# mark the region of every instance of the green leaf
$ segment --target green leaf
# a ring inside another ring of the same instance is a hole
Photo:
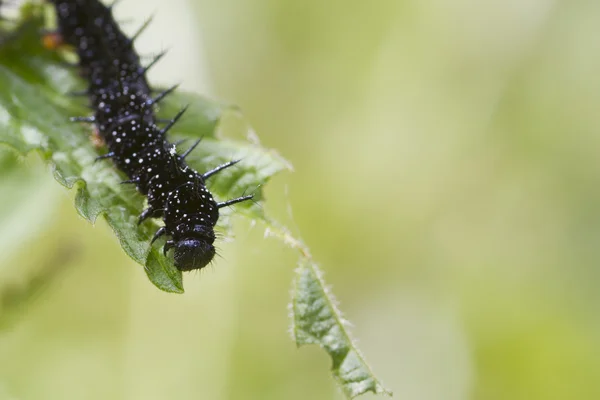
[[[275,237],[300,252],[300,259],[293,287],[291,309],[292,326],[291,331],[297,345],[315,344],[324,349],[332,359],[332,374],[346,397],[351,399],[368,392],[392,396],[392,392],[386,389],[373,373],[356,346],[349,333],[347,323],[337,306],[337,302],[323,279],[322,273],[317,265],[313,260],[308,247],[300,240],[296,238],[284,227],[280,226],[275,221],[266,221],[267,228],[266,235]]]
[[[84,106],[85,100],[67,94],[85,88],[85,83],[78,77],[77,70],[67,66],[59,54],[42,48],[39,33],[43,27],[42,18],[34,16],[0,46],[0,142],[13,148],[23,154],[36,150],[51,165],[55,179],[67,188],[76,188],[75,205],[79,214],[93,224],[99,216],[103,216],[116,235],[124,251],[134,260],[144,266],[149,279],[160,289],[170,292],[183,293],[182,274],[174,267],[172,259],[163,255],[161,240],[151,247],[150,240],[158,227],[156,220],[137,226],[137,217],[143,209],[144,199],[134,188],[119,183],[127,178],[108,161],[94,162],[98,154],[90,139],[92,128],[83,124],[70,123],[69,117],[90,114]],[[261,187],[276,173],[288,167],[288,163],[274,152],[267,150],[248,140],[218,139],[216,134],[223,118],[230,114],[239,114],[235,108],[208,100],[198,95],[178,92],[168,97],[160,111],[161,115],[169,116],[184,105],[189,104],[189,111],[172,130],[171,140],[204,137],[203,143],[190,159],[190,165],[200,171],[205,171],[231,158],[244,157],[243,162],[219,175],[209,187],[217,199],[226,199],[253,192],[259,202],[262,197]],[[258,204],[241,206],[242,214],[252,218],[261,218],[263,214]]]
[[[347,397],[352,398],[370,391],[376,394],[382,394],[391,395],[376,378],[351,339],[347,330],[347,325],[336,305],[335,299],[328,289],[316,264],[306,259],[301,261],[296,273],[296,278],[293,292],[294,296],[292,304],[293,312],[293,326],[292,331],[297,345],[316,344],[322,347],[332,358],[332,372],[334,377]]]

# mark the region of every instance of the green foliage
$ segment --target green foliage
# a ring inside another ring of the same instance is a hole
[[[333,362],[332,370],[334,377],[339,383],[346,395],[351,398],[371,390],[374,393],[391,395],[374,376],[358,350],[354,345],[345,327],[345,322],[334,302],[333,296],[328,290],[325,284],[321,273],[316,264],[309,260],[302,260],[297,270],[295,285],[293,290],[295,294],[292,305],[293,309],[293,334],[298,345],[309,344],[317,344],[327,351]]]
[[[345,395],[350,399],[370,391],[377,394],[392,395],[374,375],[353,341],[348,330],[346,321],[337,306],[335,298],[324,281],[322,272],[314,261],[307,246],[301,241],[291,235],[287,229],[271,221],[268,225],[267,234],[280,240],[301,253],[292,292],[293,298],[291,306],[292,334],[297,345],[313,344],[318,345],[328,353],[332,360],[332,373]]]
[[[51,166],[55,179],[64,186],[76,189],[75,208],[81,216],[93,224],[102,215],[118,238],[123,249],[132,259],[144,266],[149,279],[160,289],[168,292],[183,293],[182,274],[174,267],[171,259],[163,255],[161,241],[151,248],[150,239],[158,227],[153,221],[138,226],[136,220],[143,207],[144,198],[131,187],[120,183],[125,177],[108,162],[95,162],[98,153],[90,140],[91,127],[70,122],[68,117],[88,114],[80,99],[68,96],[68,92],[81,90],[83,85],[75,70],[67,66],[59,55],[43,48],[40,42],[41,19],[30,18],[0,49],[0,142],[22,154],[36,151]],[[223,129],[223,118],[230,117],[240,122],[238,111],[233,107],[212,102],[197,95],[178,92],[170,97],[159,113],[166,118],[188,103],[190,110],[172,131],[171,141],[203,137],[203,143],[189,158],[191,165],[200,172],[235,158],[243,158],[243,162],[211,179],[211,190],[219,200],[254,192],[257,203],[236,206],[236,212],[264,224],[270,233],[303,253],[294,289],[293,312],[293,333],[298,345],[317,344],[327,351],[333,361],[333,374],[345,394],[351,398],[369,391],[389,394],[375,378],[351,340],[339,311],[306,247],[274,222],[266,218],[260,205],[262,186],[275,174],[287,168],[289,164],[274,152],[250,141],[220,138],[221,130],[230,137],[235,128]]]

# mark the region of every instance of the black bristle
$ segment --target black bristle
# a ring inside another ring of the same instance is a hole
[[[112,158],[116,155],[115,154],[114,152],[109,152],[109,153],[99,156],[95,158],[95,162],[97,162],[105,159]]]
[[[165,50],[155,56],[154,57],[147,66],[142,69],[143,70],[143,74],[145,74],[163,58],[166,54],[168,50]]]
[[[170,94],[179,87],[179,83],[161,92],[155,97],[150,101],[149,105],[157,104],[167,96]]]
[[[182,154],[178,157],[183,160],[184,159],[198,146],[202,139],[203,138],[200,138]]]
[[[129,40],[130,45],[134,45],[133,44],[139,37],[148,27],[152,21],[153,20],[153,16],[151,16],[144,22],[132,36]]]
[[[187,110],[189,106],[186,105],[186,106],[181,109],[168,123],[164,128],[160,130],[161,135],[165,135],[178,121]]]
[[[236,164],[240,162],[241,160],[237,159],[239,160],[233,160],[229,162],[220,165],[211,170],[208,171],[203,174],[203,178],[206,180],[207,179],[211,176],[219,172]]]

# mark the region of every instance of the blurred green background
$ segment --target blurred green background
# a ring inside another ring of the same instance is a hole
[[[149,54],[171,47],[170,53],[153,72],[153,82],[174,83],[241,106],[265,146],[276,149],[294,164],[296,172],[279,176],[267,187],[267,211],[297,228],[322,265],[369,363],[399,400],[600,399],[600,271],[600,166],[596,160],[600,142],[600,42],[597,38],[600,1],[509,0],[501,2],[468,0],[290,1],[273,0],[123,1],[116,9],[131,31],[155,10],[156,18],[138,47]],[[93,228],[75,214],[71,194],[52,181],[50,172],[33,156],[17,163],[5,155],[2,162],[11,165],[0,187],[0,399],[341,399],[329,374],[330,360],[317,348],[296,349],[288,334],[287,306],[296,255],[239,218],[233,243],[221,243],[222,259],[204,272],[185,275],[186,295],[163,294],[149,283],[141,267],[130,261],[102,221]],[[28,287],[34,288],[32,298],[19,296]]]

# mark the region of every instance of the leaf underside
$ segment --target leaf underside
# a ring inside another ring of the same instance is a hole
[[[42,11],[38,6],[23,8],[29,16],[16,32],[0,32],[0,142],[21,154],[36,151],[51,166],[55,179],[64,186],[76,189],[75,206],[79,214],[93,224],[100,215],[104,217],[118,238],[123,249],[132,259],[144,266],[149,279],[162,291],[183,293],[182,277],[169,258],[163,256],[161,240],[150,248],[150,239],[158,227],[155,220],[138,226],[136,222],[145,200],[132,186],[119,184],[126,177],[106,161],[94,162],[95,158],[104,150],[95,149],[90,138],[92,127],[69,122],[69,117],[89,115],[83,99],[69,96],[70,92],[85,89],[85,83],[78,77],[76,68],[66,66],[59,54],[42,48],[39,33],[43,27]],[[262,186],[275,174],[291,167],[281,156],[249,141],[224,139],[217,135],[222,120],[230,115],[239,117],[238,109],[208,100],[195,94],[176,92],[163,102],[159,115],[168,118],[187,103],[191,106],[185,116],[170,132],[170,141],[188,138],[188,145],[201,136],[204,142],[188,158],[190,165],[201,172],[233,159],[242,158],[242,162],[211,179],[210,189],[218,199],[228,199],[246,193],[254,193],[258,203],[240,204],[236,213],[263,223],[267,233],[301,253],[293,289],[292,314],[292,332],[297,345],[317,344],[332,357],[332,374],[346,397],[352,398],[368,392],[391,395],[375,377],[352,340],[339,310],[306,246],[286,229],[264,215],[260,203]]]

